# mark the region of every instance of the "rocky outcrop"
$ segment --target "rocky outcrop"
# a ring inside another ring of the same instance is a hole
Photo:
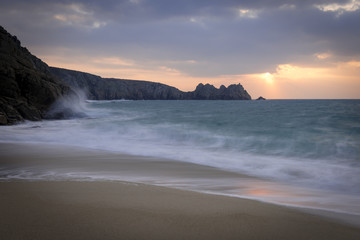
[[[71,91],[69,87],[64,85],[51,74],[47,65],[39,59],[34,56],[25,48],[21,46],[20,42],[16,37],[9,34],[5,29],[0,26],[0,125],[12,124],[19,121],[28,120],[41,120],[46,114],[52,104],[61,96]]]
[[[201,100],[251,100],[251,97],[243,87],[240,83],[236,85],[234,84],[227,87],[227,88],[223,85],[218,89],[214,87],[215,86],[209,84],[203,85],[204,84],[199,84],[196,88],[194,92],[192,92],[186,93],[189,95],[188,99]]]
[[[264,97],[260,96],[260,97],[255,100],[266,100]]]
[[[218,89],[209,84],[204,85],[200,84],[196,87],[195,91],[189,92],[183,92],[176,88],[164,84],[145,81],[118,79],[102,78],[92,74],[52,67],[50,67],[50,71],[56,76],[63,80],[65,83],[74,88],[85,90],[88,99],[95,100],[109,100],[118,99],[141,100],[251,100],[251,96],[247,92],[240,84],[235,85],[231,85],[228,87],[222,86]]]

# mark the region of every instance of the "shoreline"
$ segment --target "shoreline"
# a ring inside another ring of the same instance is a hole
[[[87,205],[86,212],[97,218],[98,212],[96,204],[103,201],[107,208],[109,203],[112,209],[118,211],[124,208],[131,212],[130,216],[145,204],[156,201],[162,202],[162,206],[156,206],[161,211],[173,212],[175,207],[171,201],[176,202],[180,200],[183,212],[179,210],[171,216],[177,221],[191,220],[198,218],[207,223],[202,227],[212,228],[212,224],[205,219],[205,215],[193,214],[198,209],[192,206],[192,202],[202,199],[198,206],[203,206],[202,212],[206,213],[211,212],[215,209],[221,213],[222,208],[208,202],[217,201],[220,206],[229,208],[227,213],[218,223],[220,227],[226,224],[232,224],[234,214],[257,216],[256,220],[250,228],[258,230],[251,233],[257,235],[256,231],[262,231],[261,227],[257,227],[258,222],[271,222],[275,218],[279,223],[264,231],[273,234],[277,234],[270,229],[274,227],[281,228],[282,223],[286,225],[289,220],[299,217],[305,221],[297,224],[304,224],[300,228],[307,228],[305,219],[311,219],[322,226],[330,229],[334,227],[340,232],[352,232],[356,236],[360,236],[359,216],[325,211],[317,209],[295,207],[284,204],[275,204],[239,196],[231,196],[227,194],[216,194],[189,188],[193,184],[204,184],[203,189],[214,187],[212,180],[223,179],[235,180],[241,185],[240,190],[247,184],[261,183],[261,180],[244,175],[233,173],[210,167],[188,163],[116,153],[72,147],[29,143],[0,143],[0,168],[16,169],[23,170],[22,174],[26,174],[27,169],[38,170],[33,179],[23,180],[19,178],[7,181],[0,181],[0,204],[5,210],[9,207],[16,211],[5,217],[1,225],[11,230],[13,225],[6,222],[7,217],[14,218],[11,214],[16,213],[18,207],[31,204],[33,211],[38,211],[54,221],[55,216],[49,212],[61,210],[52,209],[54,202],[63,206],[66,213],[69,203],[81,208]],[[47,174],[44,179],[37,179],[36,174],[42,174],[50,168],[66,172],[68,166],[81,169],[86,165],[87,170],[99,170],[99,158],[115,173],[124,176],[124,180],[118,179],[105,181],[101,178],[89,179],[54,178],[51,180]],[[119,196],[115,195],[116,191],[120,194],[126,193],[130,194],[125,202],[119,203],[115,201]],[[83,224],[93,224],[95,229],[97,224],[88,222],[80,216],[74,216]],[[277,209],[272,214],[262,215],[258,213],[270,209]],[[127,207],[129,203],[141,201],[141,206],[132,206],[129,210]],[[167,179],[168,184],[159,184],[154,176],[160,179]],[[236,218],[239,224],[247,223],[247,218]],[[139,213],[138,219],[146,219],[147,214]],[[147,211],[155,211],[154,206],[148,205]],[[200,231],[208,237],[205,239],[212,239],[205,230]],[[29,213],[27,218],[31,223],[34,217]],[[160,198],[155,197],[158,191],[164,195]],[[94,191],[103,196],[104,200],[93,193]],[[42,204],[47,207],[46,212],[42,212]],[[171,198],[173,194],[180,197],[176,200]],[[69,222],[59,223],[65,228]],[[240,234],[234,226],[233,234]],[[29,227],[24,222],[18,227]],[[296,238],[291,234],[291,239],[306,239],[304,238]],[[332,237],[333,233],[326,239],[338,239]],[[189,178],[188,182],[184,182],[183,177]],[[74,198],[78,198],[79,202],[74,202]],[[141,176],[143,182],[137,181]],[[162,226],[163,220],[158,216]],[[185,213],[187,220],[182,219]],[[36,224],[44,224],[44,220]],[[220,189],[225,186],[215,186]],[[181,187],[184,183],[188,187]],[[143,203],[140,199],[147,199]],[[108,229],[104,225],[100,228]],[[121,217],[115,213],[116,218]],[[284,235],[289,234],[284,230]],[[114,169],[115,165],[120,169]],[[40,227],[38,231],[44,231]],[[18,218],[22,217],[19,212]],[[140,228],[148,227],[141,225]],[[132,232],[129,237],[136,233]]]

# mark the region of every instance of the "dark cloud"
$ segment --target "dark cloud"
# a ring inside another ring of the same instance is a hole
[[[116,55],[144,63],[156,63],[167,62],[170,66],[196,76],[209,76],[227,74],[239,74],[272,71],[278,64],[314,61],[311,58],[314,53],[330,51],[343,57],[360,56],[360,29],[358,25],[360,18],[360,11],[346,12],[340,15],[335,12],[323,12],[313,6],[317,4],[346,3],[351,1],[339,0],[298,0],[294,1],[276,0],[225,0],[221,1],[209,0],[205,1],[127,0],[120,1],[110,0],[47,1],[43,0],[21,1],[0,0],[0,21],[9,31],[18,36],[28,47],[34,46],[61,47],[78,49],[89,55]],[[250,10],[242,17],[238,9]],[[182,64],[187,60],[195,60],[196,64]]]
[[[308,34],[319,41],[323,42],[336,54],[344,56],[360,56],[360,29],[359,25],[360,21],[360,10],[348,13],[334,18],[333,14],[330,13],[324,14],[323,13],[321,18],[316,15],[309,16],[307,19],[307,24],[304,30]]]
[[[289,6],[304,7],[313,6],[319,4],[328,4],[335,3],[342,4],[350,2],[352,0],[239,0],[185,0],[179,1],[157,0],[78,0],[34,0],[30,1],[26,0],[20,0],[16,1],[10,0],[1,0],[0,3],[3,7],[9,6],[15,8],[26,5],[30,7],[26,10],[44,6],[58,6],[62,4],[81,4],[91,9],[105,12],[112,18],[126,18],[134,20],[137,19],[141,20],[146,19],[160,19],[176,17],[196,15],[223,16],[229,14],[229,9],[237,8],[258,9],[278,8],[284,6]]]

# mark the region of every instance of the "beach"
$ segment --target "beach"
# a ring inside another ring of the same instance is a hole
[[[117,1],[30,1],[18,0],[1,3],[0,18],[0,240],[9,240],[148,239],[225,240],[229,239],[314,240],[360,240],[360,44],[360,0],[302,1],[150,1],[137,0]]]
[[[204,194],[161,187],[140,184],[113,182],[0,182],[0,189],[1,193],[0,202],[2,216],[0,222],[0,234],[3,239],[360,239],[360,229],[337,223],[315,215],[307,214],[291,209],[250,200]]]
[[[9,178],[0,182],[0,210],[1,214],[0,233],[3,239],[360,239],[360,227],[337,220],[303,212],[293,208],[265,203],[260,201],[202,193],[127,181],[92,179],[38,179]],[[223,177],[223,171],[203,166],[185,163],[167,161],[159,158],[156,165],[154,160],[133,156],[67,147],[49,146],[45,147],[37,144],[22,144],[0,143],[0,165],[2,169],[25,169],[38,168],[46,162],[54,164],[59,161],[59,166],[66,161],[72,162],[76,165],[83,161],[91,165],[91,158],[100,159],[116,159],[124,172],[138,170],[139,174],[147,171],[156,173],[169,171],[170,176],[177,171],[179,175],[184,174],[192,175],[191,170],[208,177]],[[89,167],[98,168],[94,165]]]

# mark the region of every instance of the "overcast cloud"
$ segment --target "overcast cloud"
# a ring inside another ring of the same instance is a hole
[[[66,49],[86,56],[117,57],[149,69],[164,65],[190,76],[199,77],[214,77],[224,75],[236,75],[269,72],[274,72],[278,65],[289,64],[325,66],[340,61],[360,61],[360,0],[352,0],[221,0],[194,1],[186,0],[178,1],[156,0],[106,0],[102,1],[88,0],[69,1],[53,0],[0,0],[0,23],[11,33],[17,35],[23,44],[36,54],[42,56],[48,56],[52,54],[65,54],[55,49]]]

